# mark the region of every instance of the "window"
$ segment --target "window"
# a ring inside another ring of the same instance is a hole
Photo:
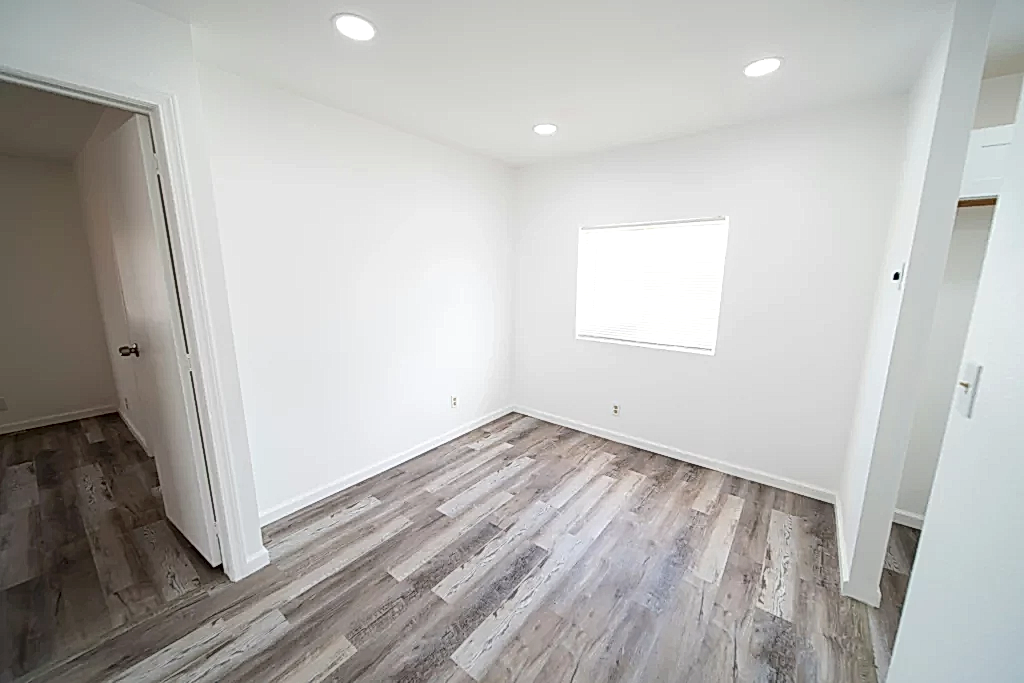
[[[576,331],[578,339],[624,343],[713,354],[715,349],[728,233],[728,219],[720,218],[582,228],[579,235],[579,247]]]

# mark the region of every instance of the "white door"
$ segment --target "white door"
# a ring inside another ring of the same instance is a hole
[[[213,566],[221,562],[211,495],[181,317],[148,118],[135,114],[106,139],[110,177],[108,186],[115,216],[111,223],[111,232],[120,278],[130,338],[122,342],[133,353],[118,359],[133,366],[138,390],[138,404],[133,410],[146,445],[156,462],[167,517]]]

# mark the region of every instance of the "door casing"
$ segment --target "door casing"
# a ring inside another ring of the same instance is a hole
[[[203,432],[208,469],[224,569],[229,578],[238,581],[269,564],[269,555],[263,544],[250,455],[241,406],[226,406],[225,396],[238,397],[239,382],[233,339],[224,339],[224,334],[215,335],[214,308],[209,291],[226,288],[223,281],[205,274],[200,238],[181,139],[177,96],[95,73],[87,74],[55,64],[47,64],[45,70],[27,71],[0,63],[0,80],[149,116],[156,157],[166,180],[162,186],[169,240],[174,262],[185,332],[192,344],[190,349],[198,415]]]

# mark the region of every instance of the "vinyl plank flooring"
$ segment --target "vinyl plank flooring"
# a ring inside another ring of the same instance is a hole
[[[465,476],[513,447],[510,443],[501,443],[482,450],[467,449],[467,454],[450,467],[424,485],[425,490],[434,493],[458,481]]]
[[[729,494],[726,500],[715,519],[710,531],[707,543],[696,565],[694,575],[701,580],[717,586],[725,569],[726,563],[731,552],[735,535],[744,504],[743,499]]]
[[[433,592],[448,603],[452,605],[486,575],[489,570],[497,564],[520,544],[534,534],[540,526],[548,520],[554,511],[551,505],[542,501],[535,501],[522,517],[506,532],[496,537],[471,559],[461,565],[433,588]]]
[[[0,652],[0,681],[27,674],[35,681],[311,681],[476,683],[793,681],[876,682],[899,617],[907,576],[887,568],[879,612],[839,596],[833,510],[820,502],[512,413],[264,528],[272,565],[236,584],[219,579],[161,517],[155,468],[115,415],[0,440],[5,468],[33,463],[38,495],[24,523],[4,516],[5,554],[25,554],[26,529],[38,527],[37,564],[0,593],[2,635],[12,644]],[[909,572],[917,537],[909,530],[894,528],[891,564]]]
[[[132,538],[144,557],[150,578],[166,601],[172,600],[200,587],[201,583],[197,572],[187,557],[165,521],[160,521],[132,531]]]
[[[18,508],[0,515],[0,590],[6,589],[39,576],[42,570],[43,555],[37,542],[40,537],[39,511],[38,506]]]
[[[35,506],[39,504],[39,493],[37,484],[35,463],[31,461],[7,467],[0,482],[0,514]]]
[[[279,558],[313,542],[326,535],[343,527],[367,512],[381,505],[381,501],[373,496],[369,496],[346,507],[324,516],[303,527],[294,529],[276,541],[266,544],[272,559]]]
[[[20,509],[0,515],[0,591],[10,608],[4,616],[5,642],[13,643],[1,659],[0,680],[35,670],[53,668],[60,659],[71,656],[170,607],[169,595],[165,598],[150,579],[143,556],[130,537],[131,529],[164,520],[162,502],[149,491],[159,484],[154,465],[116,414],[2,436],[4,463],[16,476],[3,476],[2,506]],[[222,573],[204,568],[204,586],[227,581]]]
[[[693,509],[709,515],[713,508],[717,503],[726,478],[725,475],[711,470],[705,470],[703,474],[703,480],[700,492],[692,504]]]
[[[793,516],[774,509],[771,514],[760,590],[757,600],[757,606],[769,613],[786,620],[792,622],[797,585],[796,550],[799,528]]]
[[[511,495],[506,492],[499,492],[485,501],[471,508],[466,514],[455,520],[442,531],[427,541],[409,557],[388,570],[389,574],[397,580],[402,581],[442,550],[474,526],[483,520],[496,509],[511,499]]]
[[[494,490],[507,480],[516,476],[535,462],[532,458],[522,457],[513,461],[442,504],[437,510],[450,517],[458,516],[476,501],[488,493]]]

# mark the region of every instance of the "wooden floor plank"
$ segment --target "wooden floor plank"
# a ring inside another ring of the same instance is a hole
[[[456,517],[482,497],[498,488],[505,481],[517,475],[536,462],[530,457],[520,457],[486,477],[437,508],[442,513],[451,517]]]
[[[797,585],[796,552],[799,528],[793,516],[774,509],[771,514],[760,591],[757,598],[757,606],[769,613],[786,620],[792,622]]]
[[[524,541],[534,534],[540,526],[550,518],[554,510],[551,505],[543,501],[535,501],[522,517],[506,532],[496,537],[469,561],[464,563],[432,588],[433,592],[448,603],[453,604],[474,586],[492,568]]]
[[[725,568],[726,563],[731,552],[734,538],[744,503],[743,499],[729,494],[726,501],[715,518],[710,530],[707,542],[696,565],[694,573],[696,577],[710,584],[718,585]]]
[[[142,552],[148,567],[150,578],[165,600],[172,600],[200,587],[201,583],[197,571],[185,554],[165,521],[161,521],[133,530],[132,535],[136,545]]]
[[[496,509],[510,500],[512,496],[503,490],[483,502],[474,506],[465,514],[458,518],[443,531],[425,542],[413,553],[407,558],[387,571],[395,580],[402,581],[442,550],[474,526],[483,520]]]
[[[36,476],[36,467],[34,461],[30,461],[7,467],[0,478],[0,514],[35,506],[39,504],[39,494]]]

